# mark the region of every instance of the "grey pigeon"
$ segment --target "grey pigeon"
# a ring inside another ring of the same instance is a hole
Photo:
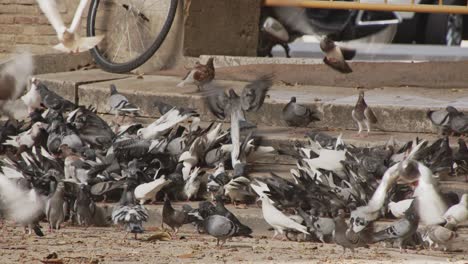
[[[37,88],[37,90],[40,95],[42,101],[42,105],[43,105],[47,108],[52,109],[59,112],[70,111],[76,108],[76,105],[68,100],[65,99],[53,91],[49,90],[47,86],[43,83],[36,79],[33,81]]]
[[[333,233],[333,238],[335,243],[343,247],[343,253],[345,255],[346,249],[350,249],[354,255],[354,249],[360,247],[366,247],[370,238],[367,230],[364,230],[356,234],[352,229],[349,229],[347,224],[345,220],[345,214],[344,210],[340,209],[338,213],[337,217],[334,218],[335,224],[335,229]]]
[[[127,97],[126,97],[118,92],[116,87],[113,83],[110,86],[110,96],[108,100],[108,103],[110,107],[111,113],[115,114],[116,116],[122,114],[127,115],[125,114],[130,114],[137,115],[140,109],[138,107],[128,101]]]
[[[312,222],[313,220],[313,226],[315,230],[313,231],[319,240],[325,243],[326,238],[332,236],[333,232],[335,229],[335,223],[333,219],[328,217],[321,216],[319,217],[313,217]]]
[[[49,223],[50,230],[55,229],[57,230],[60,229],[60,225],[64,222],[67,209],[67,204],[65,200],[65,186],[63,182],[59,182],[53,194],[49,199],[46,204],[46,217]]]
[[[223,197],[220,195],[216,195],[215,198],[216,204],[215,206],[216,210],[216,214],[219,215],[223,216],[227,218],[237,225],[240,233],[244,234],[245,236],[252,237],[249,235],[253,232],[252,229],[245,225],[240,222],[236,216],[225,207]]]
[[[124,225],[127,232],[125,238],[129,232],[134,234],[136,240],[138,233],[144,233],[143,222],[146,222],[148,218],[148,213],[145,207],[142,205],[137,204],[137,202],[134,196],[134,190],[137,184],[135,181],[129,178],[124,185],[124,190],[118,205],[115,206],[112,213],[112,221],[116,224]]]
[[[457,134],[466,135],[468,131],[468,116],[464,115],[464,113],[460,112],[455,108],[450,106],[449,105],[446,109],[449,114],[450,122],[450,130],[455,133]]]
[[[296,97],[291,97],[290,102],[283,108],[282,113],[282,117],[288,126],[297,127],[307,127],[309,123],[316,121],[321,121],[316,115],[316,113],[312,111],[307,107],[297,103],[296,101]]]
[[[457,234],[453,231],[447,228],[437,225],[431,225],[426,227],[425,231],[423,234],[423,240],[429,243],[429,249],[432,249],[434,245],[434,247],[443,247],[445,251],[450,250],[455,238],[457,237]]]
[[[91,196],[90,187],[85,184],[80,184],[80,189],[74,204],[74,211],[76,215],[78,224],[86,227],[90,225],[93,221],[94,214],[96,213],[96,206]]]
[[[164,223],[165,224],[169,226],[174,232],[173,236],[174,236],[178,233],[179,229],[181,226],[190,222],[188,213],[182,210],[180,211],[173,208],[171,203],[167,195],[165,195],[163,208],[162,211],[162,227]]]
[[[353,71],[345,60],[350,60],[355,57],[356,51],[353,49],[351,49],[337,46],[332,39],[326,36],[321,40],[320,45],[321,50],[325,53],[325,58],[324,56],[323,62],[330,67],[335,70],[342,73],[350,73]]]
[[[202,225],[205,231],[210,235],[217,239],[217,246],[222,247],[228,238],[235,236],[242,236],[249,235],[243,233],[235,223],[228,218],[220,215],[212,215],[207,218],[203,220]],[[221,245],[220,243],[221,240]]]
[[[440,133],[444,134],[450,131],[450,123],[449,112],[445,109],[435,111],[431,110],[426,113],[426,114],[428,118],[434,126],[438,128],[438,129]]]
[[[361,133],[363,129],[363,124],[365,125],[367,130],[367,134],[369,134],[371,130],[371,125],[375,125],[379,122],[378,121],[374,113],[370,107],[369,107],[365,101],[364,96],[364,91],[360,91],[359,94],[358,100],[352,112],[352,118],[357,122],[359,130],[357,135],[361,135]]]
[[[372,242],[378,242],[386,240],[397,240],[399,243],[400,252],[405,246],[405,241],[413,236],[413,234],[417,231],[420,219],[418,212],[418,201],[415,197],[411,205],[405,213],[403,218],[395,222],[390,226],[382,230],[377,232],[372,235]]]

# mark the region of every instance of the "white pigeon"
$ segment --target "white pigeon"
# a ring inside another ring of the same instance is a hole
[[[140,138],[147,139],[155,139],[164,134],[174,126],[179,123],[184,121],[195,114],[194,112],[189,112],[181,113],[181,111],[176,108],[173,108],[152,123],[146,127],[138,130],[137,134]]]
[[[262,208],[263,216],[265,220],[268,224],[274,228],[274,234],[272,238],[273,240],[279,234],[283,235],[285,230],[296,230],[305,234],[309,234],[306,227],[296,222],[290,218],[274,207],[270,200],[267,196],[263,194],[259,197],[262,201]]]
[[[413,201],[413,199],[406,199],[396,202],[390,201],[388,205],[388,209],[392,214],[394,216],[397,218],[401,218],[405,215],[404,214],[410,206]]]
[[[58,10],[57,5],[55,0],[37,0],[40,8],[51,24],[56,32],[60,43],[54,46],[53,48],[59,51],[67,53],[77,53],[87,51],[97,45],[104,37],[103,35],[91,37],[80,37],[77,31],[79,30],[81,23],[81,18],[89,0],[80,0],[79,4],[75,12],[75,14],[69,28],[66,27]]]
[[[444,215],[444,219],[452,224],[458,225],[458,224],[467,220],[468,220],[468,194],[464,193],[462,196],[459,203],[452,206],[446,211]]]
[[[140,201],[141,206],[142,205],[148,200],[150,200],[154,202],[156,198],[156,194],[165,186],[172,182],[170,181],[172,180],[168,180],[163,176],[153,181],[148,183],[144,183],[137,186],[134,191],[135,198]]]
[[[26,94],[21,97],[21,99],[25,104],[28,108],[28,112],[30,113],[37,109],[41,109],[42,107],[42,98],[37,88],[36,82],[36,78],[32,78],[31,81],[31,85],[29,90]]]
[[[187,201],[194,197],[198,192],[201,184],[198,178],[203,173],[200,173],[200,167],[195,167],[191,172],[190,176],[186,181],[184,187],[184,193],[187,197]]]
[[[39,220],[44,211],[46,201],[46,197],[37,193],[35,189],[25,190],[21,189],[18,185],[6,177],[1,175],[0,178],[0,192],[3,206],[5,207],[8,218],[16,222],[25,226],[29,226],[29,231],[31,234],[32,228],[32,224]]]
[[[333,171],[339,175],[344,175],[344,168],[341,162],[346,160],[346,150],[337,150],[321,149],[319,153],[319,157],[311,159],[303,159],[311,168],[322,169],[330,171]]]

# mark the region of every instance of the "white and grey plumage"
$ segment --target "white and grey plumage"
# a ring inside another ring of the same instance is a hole
[[[168,180],[163,176],[151,182],[141,184],[136,187],[134,193],[136,199],[140,201],[140,204],[144,204],[147,200],[150,200],[154,202],[156,199],[156,194],[165,186],[171,183],[171,180]]]
[[[108,104],[110,108],[110,112],[113,114],[118,115],[124,114],[122,115],[130,114],[137,115],[140,110],[137,106],[129,102],[128,98],[118,92],[116,87],[113,83],[110,86],[110,96],[108,100]]]
[[[327,236],[332,236],[333,232],[335,229],[335,222],[333,218],[325,217],[314,217],[313,220],[313,225],[315,230],[313,231],[316,235],[318,239],[324,243],[325,243],[324,237]]]
[[[51,24],[56,32],[60,43],[54,46],[53,48],[62,52],[69,53],[77,53],[87,51],[97,45],[104,37],[103,35],[91,37],[80,37],[78,33],[81,25],[81,19],[84,11],[89,1],[87,0],[80,0],[80,1],[70,26],[67,28],[64,23],[57,7],[55,0],[37,0],[40,8]]]
[[[297,127],[307,127],[311,122],[320,121],[320,120],[316,115],[316,113],[312,111],[307,107],[296,102],[296,97],[291,97],[290,102],[283,108],[282,113],[282,118],[288,126]]]
[[[331,38],[325,36],[320,42],[320,46],[321,50],[326,54],[323,60],[324,63],[329,66],[333,69],[339,72],[347,74],[352,72],[351,68],[345,60],[350,60],[355,56],[356,52],[354,49],[346,48],[337,46]]]
[[[358,99],[354,109],[353,109],[352,113],[352,117],[354,121],[358,124],[358,135],[361,135],[361,133],[363,129],[363,122],[366,127],[367,131],[367,134],[369,134],[371,130],[371,126],[373,125],[377,125],[378,121],[377,118],[372,110],[367,104],[364,98],[364,91],[360,91]]]
[[[288,217],[283,213],[274,207],[270,199],[266,195],[262,195],[260,198],[262,202],[262,208],[263,216],[265,220],[268,224],[274,228],[274,232],[273,239],[279,234],[283,234],[285,230],[290,229],[307,234],[309,234],[306,227],[296,222]]]
[[[468,220],[468,194],[464,193],[462,196],[459,203],[450,207],[444,214],[444,219],[449,223],[454,225],[458,225],[458,224],[467,220]]]
[[[396,202],[390,201],[388,205],[388,208],[391,213],[397,218],[400,218],[404,216],[404,214],[406,211],[410,206],[413,200],[414,199],[406,199]]]
[[[199,177],[204,174],[204,171],[200,171],[200,167],[195,167],[191,172],[189,178],[185,181],[184,190],[183,188],[184,193],[188,200],[196,196],[199,190],[201,182],[200,181]]]
[[[422,235],[423,241],[427,241],[429,245],[429,249],[437,248],[442,247],[445,251],[450,250],[452,245],[455,241],[454,241],[457,236],[457,234],[453,231],[447,228],[437,225],[430,225],[425,228],[423,233]]]
[[[176,108],[173,108],[152,123],[146,127],[138,130],[137,135],[142,138],[147,139],[156,139],[164,134],[174,126],[179,123],[184,121],[193,116],[197,116],[197,113],[192,111],[186,112],[180,110]]]

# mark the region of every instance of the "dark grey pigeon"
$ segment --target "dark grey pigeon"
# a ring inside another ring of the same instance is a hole
[[[234,222],[227,218],[223,216],[219,215],[212,215],[205,219],[202,223],[203,228],[205,232],[217,239],[217,246],[222,247],[228,238],[236,236],[242,236],[247,235],[240,232],[239,228]],[[221,245],[220,243],[221,240]]]
[[[399,243],[400,252],[405,246],[405,241],[413,236],[413,234],[417,231],[420,219],[417,208],[418,206],[417,198],[415,198],[405,213],[403,218],[395,222],[390,226],[382,230],[377,232],[372,235],[372,242],[378,242],[388,240],[397,240]]]
[[[324,56],[323,62],[330,67],[335,70],[342,73],[350,73],[353,71],[345,60],[350,60],[355,57],[356,51],[353,49],[351,49],[337,46],[332,39],[326,36],[321,40],[320,45],[321,50],[325,53],[325,58]]]
[[[47,86],[43,83],[36,79],[34,81],[38,91],[42,100],[42,104],[46,107],[60,112],[69,111],[70,111],[76,108],[76,105],[57,94],[53,91],[49,90]]]
[[[80,190],[75,201],[74,206],[74,211],[77,217],[78,224],[84,226],[88,226],[92,223],[93,217],[96,212],[96,206],[91,196],[90,187],[85,184],[80,184]]]
[[[343,253],[345,255],[346,249],[350,249],[354,255],[354,249],[360,247],[366,247],[372,237],[365,237],[369,234],[367,230],[364,230],[358,233],[356,233],[351,229],[348,226],[345,220],[345,214],[344,210],[340,209],[338,213],[337,217],[334,218],[335,224],[335,229],[333,233],[333,236],[335,243],[343,247]]]
[[[363,124],[365,125],[367,130],[367,134],[369,134],[371,130],[371,125],[376,125],[378,122],[377,118],[372,110],[367,104],[364,98],[364,91],[360,91],[358,99],[354,108],[352,112],[352,118],[357,122],[359,130],[357,135],[360,135],[363,129]]]
[[[296,97],[292,97],[289,103],[283,108],[282,113],[282,117],[288,126],[297,127],[306,127],[312,122],[321,120],[315,115],[318,113],[313,112],[307,107],[300,104],[296,103]]]
[[[244,234],[245,236],[252,237],[249,235],[253,232],[251,228],[247,226],[242,224],[235,215],[226,208],[224,204],[223,196],[219,195],[216,195],[215,198],[216,204],[215,209],[216,207],[216,213],[227,218],[237,225],[238,228],[240,233]]]
[[[174,231],[173,236],[175,236],[178,232],[180,227],[185,224],[189,223],[189,216],[187,212],[182,210],[180,211],[173,208],[171,203],[166,193],[164,200],[164,203],[162,213],[162,227],[164,223],[165,224],[167,225]]]
[[[446,108],[441,110],[433,111],[432,110],[427,112],[427,116],[428,118],[434,126],[438,128],[439,131],[443,134],[444,134],[450,131],[450,122],[449,113]]]
[[[450,128],[452,132],[463,135],[466,135],[468,131],[468,116],[463,114],[463,113],[458,111],[456,108],[449,106],[446,109],[449,114],[450,122]]]

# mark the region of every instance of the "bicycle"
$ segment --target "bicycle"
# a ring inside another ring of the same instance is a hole
[[[105,71],[116,73],[126,73],[140,66],[153,56],[163,43],[173,23],[179,0],[91,0],[87,21],[86,31],[88,36],[95,36],[101,34],[105,34],[104,40],[97,46],[90,50],[90,52],[96,63]],[[159,25],[154,22],[160,20],[160,15],[165,15],[166,19],[158,31]],[[164,4],[168,5],[165,11]],[[124,43],[125,37],[127,43]]]

